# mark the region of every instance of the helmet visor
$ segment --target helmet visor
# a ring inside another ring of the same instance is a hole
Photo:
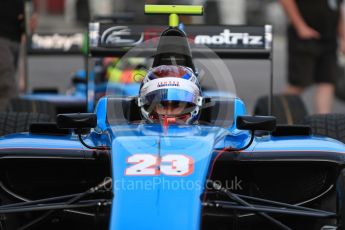
[[[189,113],[194,110],[194,109],[197,104],[198,99],[198,95],[192,93],[187,91],[176,89],[161,89],[150,93],[146,95],[143,99],[145,102],[144,108],[150,113],[154,113],[164,115],[179,115]]]

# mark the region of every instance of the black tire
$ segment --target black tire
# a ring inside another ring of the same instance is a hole
[[[0,136],[1,136],[13,133],[25,132],[29,131],[30,124],[32,123],[43,122],[47,122],[51,121],[51,119],[48,115],[44,114],[40,114],[16,112],[1,112],[0,115]]]
[[[336,230],[345,230],[345,171],[343,168],[339,173],[335,184],[335,188],[332,189],[330,193],[326,194],[315,208],[326,211],[337,213],[337,218],[327,219],[323,219],[321,218],[316,221],[312,229],[315,230],[320,230],[324,226],[337,226]]]
[[[318,114],[316,115],[310,115],[305,118],[305,124],[310,125],[313,135],[324,136],[332,138],[341,141],[345,144],[345,114]],[[333,191],[324,198],[320,204],[320,209],[333,212],[337,212],[339,215],[338,222],[337,224],[335,219],[329,220],[319,220],[317,224],[313,229],[321,229],[321,227],[326,225],[335,226],[339,225],[337,229],[341,230],[345,230],[345,224],[344,226],[345,218],[345,203],[344,199],[345,191],[345,170],[342,170],[339,175],[337,183],[336,182],[337,189]]]
[[[30,100],[19,98],[14,98],[16,99],[12,99],[7,109],[7,111],[14,112],[25,112],[30,113],[45,114],[49,115],[52,119],[55,119],[56,115],[56,109],[55,105],[47,101],[34,100]]]
[[[338,222],[338,230],[345,230],[345,171],[343,168],[340,173],[337,180],[337,190],[336,194],[337,198],[337,205],[336,203],[337,210],[338,215],[339,213]]]
[[[305,124],[307,124],[311,126],[312,132],[313,135],[317,135],[329,137],[340,141],[344,143],[345,143],[345,114],[319,114],[317,115],[311,115],[306,117],[305,120]]]
[[[276,117],[278,124],[286,124],[290,125],[295,124],[303,124],[305,116],[309,115],[308,114],[306,107],[304,103],[300,97],[296,95],[274,95],[272,99],[273,105],[272,115]],[[264,96],[259,98],[255,106],[254,113],[256,115],[268,115],[269,101],[269,96]]]

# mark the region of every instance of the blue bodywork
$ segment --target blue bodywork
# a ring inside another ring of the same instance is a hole
[[[150,124],[108,124],[107,119],[107,106],[108,100],[105,96],[98,103],[96,110],[98,120],[97,128],[84,140],[90,145],[99,146],[104,145],[111,146],[111,172],[113,180],[113,190],[114,196],[111,209],[110,220],[110,229],[178,229],[200,229],[202,208],[200,197],[204,191],[205,183],[216,155],[216,151],[230,146],[236,148],[244,146],[250,140],[250,133],[238,130],[234,121],[231,127],[217,127],[196,125],[186,126],[171,125],[165,132],[160,125]],[[240,161],[267,160],[272,161],[292,159],[297,160],[307,160],[345,162],[344,156],[345,148],[344,144],[329,138],[306,136],[274,137],[267,135],[260,137],[256,137],[253,144],[247,150],[237,153],[233,158]],[[14,157],[4,153],[8,150],[17,149],[16,156],[34,155],[38,157],[42,154],[46,157],[75,157],[84,158],[92,156],[92,151],[82,146],[75,135],[58,136],[40,135],[25,133],[5,136],[0,139],[0,157]],[[194,168],[192,173],[186,176],[169,176],[165,175],[145,176],[126,176],[125,171],[130,165],[125,161],[134,154],[151,154],[156,156],[163,157],[169,154],[184,155],[194,159]],[[245,106],[240,99],[234,99],[234,120],[237,116],[246,114]],[[23,149],[35,150],[32,154],[19,151]],[[171,187],[174,183],[178,186],[188,186],[184,189]],[[62,149],[63,151],[55,152],[50,150]],[[65,153],[69,150],[73,150],[73,153]]]
[[[19,97],[26,100],[35,101],[44,101],[49,102],[58,106],[69,105],[71,106],[76,105],[83,105],[86,107],[85,112],[94,112],[94,107],[95,99],[101,98],[106,95],[117,95],[125,97],[130,96],[136,96],[139,90],[140,84],[138,83],[127,84],[125,83],[111,83],[113,82],[95,84],[94,79],[94,72],[92,71],[89,76],[89,80],[86,84],[84,83],[79,83],[75,84],[73,92],[69,95],[63,94],[41,93],[32,93],[24,94]],[[86,80],[86,74],[84,70],[78,70],[75,77],[81,80]],[[75,112],[82,112],[80,111],[72,111]]]

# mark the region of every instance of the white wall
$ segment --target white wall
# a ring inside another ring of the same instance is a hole
[[[91,15],[111,15],[114,11],[113,6],[114,8],[114,1],[110,0],[89,0],[90,3]]]
[[[76,6],[76,0],[65,0],[65,21],[68,23],[73,23],[75,21],[76,17],[75,4]]]
[[[245,16],[246,8],[246,0],[219,0],[221,13],[221,23],[224,24],[245,24],[246,22],[246,14]]]

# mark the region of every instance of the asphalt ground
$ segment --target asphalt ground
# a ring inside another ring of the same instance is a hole
[[[83,59],[80,57],[63,57],[59,56],[51,57],[43,57],[36,56],[32,57],[29,57],[29,89],[40,87],[58,88],[60,92],[64,92],[67,88],[71,86],[71,77],[76,70],[83,68]],[[269,88],[270,65],[268,61],[250,60],[224,60],[233,77],[237,94],[245,103],[249,112],[252,112],[256,101],[262,95],[268,94]],[[286,70],[285,66],[286,62],[285,39],[283,36],[274,36],[274,60],[273,64],[274,72],[274,93],[282,93],[286,82]],[[303,99],[308,108],[309,112],[312,113],[313,109],[313,100],[314,88],[310,87],[303,95]],[[335,100],[333,112],[338,113],[345,113],[345,103]]]

